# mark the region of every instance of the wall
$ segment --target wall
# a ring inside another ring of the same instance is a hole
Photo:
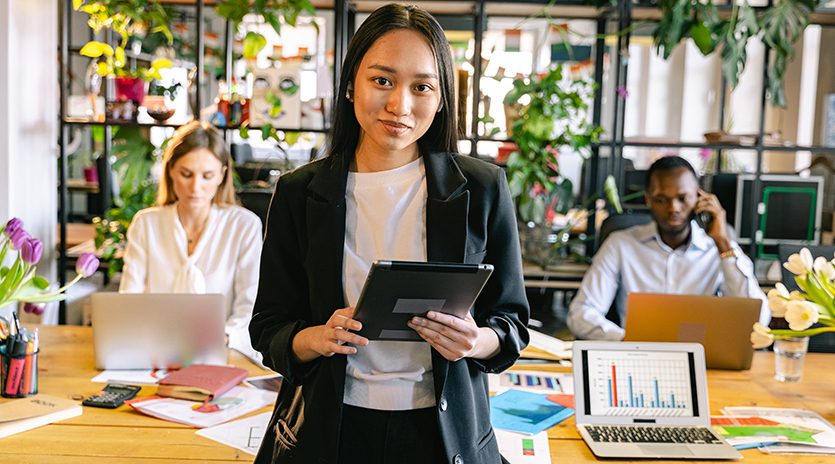
[[[57,57],[58,35],[58,0],[0,0],[0,222],[16,216],[23,220],[28,231],[45,242],[44,255],[37,272],[52,281],[56,279],[56,256],[53,245],[56,239],[57,181],[58,75]],[[44,321],[57,320],[55,309],[46,314]]]

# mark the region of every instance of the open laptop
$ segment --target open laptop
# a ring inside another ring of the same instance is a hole
[[[213,364],[227,364],[224,327],[226,315],[224,297],[220,294],[141,294],[95,293],[92,297],[92,319],[95,354],[95,366],[99,369],[135,369],[176,368],[194,363]]]
[[[701,343],[704,347],[707,369],[725,369],[746,370],[750,368],[753,355],[753,349],[750,339],[753,324],[759,320],[762,303],[760,299],[709,296],[639,293],[628,293],[627,304],[624,341],[687,342]]]
[[[611,342],[575,341],[573,347],[576,423],[580,434],[596,456],[610,458],[737,459],[743,457],[710,427],[710,423],[704,351],[701,345],[692,343]]]

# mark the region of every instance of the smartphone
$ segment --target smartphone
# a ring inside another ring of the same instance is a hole
[[[694,213],[693,215],[696,222],[700,227],[706,231],[709,231],[712,223],[713,217],[710,213],[706,212],[701,212],[699,213]]]

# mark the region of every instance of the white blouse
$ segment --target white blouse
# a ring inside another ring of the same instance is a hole
[[[136,214],[127,233],[128,243],[124,258],[124,266],[119,291],[125,293],[219,293],[224,295],[227,309],[226,333],[229,338],[229,346],[252,358],[261,359],[251,346],[248,328],[258,287],[260,257],[262,246],[261,221],[253,212],[238,206],[211,207],[205,228],[191,255],[187,255],[187,236],[174,205],[144,209]]]

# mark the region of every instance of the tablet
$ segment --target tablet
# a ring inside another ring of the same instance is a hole
[[[437,311],[463,318],[475,302],[493,270],[493,266],[488,264],[469,264],[395,261],[374,261],[358,301],[354,318],[364,324],[358,334],[371,340],[422,341],[419,335],[406,324],[415,315],[423,316],[429,311]]]

